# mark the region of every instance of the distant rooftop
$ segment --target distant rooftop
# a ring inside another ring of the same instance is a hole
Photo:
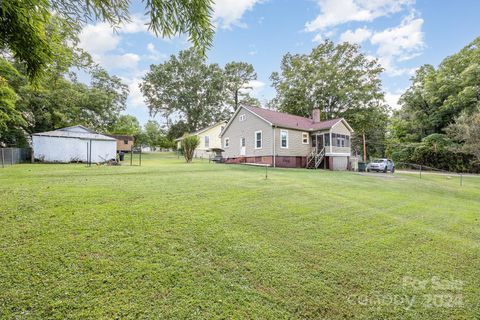
[[[118,140],[123,140],[134,141],[134,137],[130,135],[111,134],[107,134],[107,136],[114,138]]]
[[[225,120],[218,122],[206,127],[200,129],[194,132],[187,134],[190,135],[197,135],[203,132],[215,127],[223,124],[224,126],[227,122],[228,121],[223,121]],[[183,140],[183,137],[182,137],[175,139],[175,141],[179,141]]]

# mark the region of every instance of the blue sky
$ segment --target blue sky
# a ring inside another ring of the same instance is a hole
[[[244,61],[253,64],[259,79],[252,83],[254,95],[264,102],[275,96],[269,77],[273,71],[278,71],[282,56],[286,53],[307,53],[321,41],[328,38],[336,42],[347,41],[360,44],[363,52],[369,56],[377,58],[385,69],[382,80],[387,102],[395,108],[399,96],[409,85],[409,80],[415,69],[426,63],[438,65],[443,58],[458,51],[480,34],[478,19],[480,1],[476,0],[302,0],[218,0],[214,6],[213,19],[216,29],[213,47],[208,53],[208,61],[222,65],[231,61]],[[85,26],[80,36],[81,46],[91,53],[94,59],[111,73],[119,76],[130,86],[127,110],[123,113],[135,115],[143,124],[149,119],[149,113],[137,85],[151,64],[162,63],[171,55],[191,46],[184,36],[171,39],[160,39],[151,34],[145,26],[146,20],[142,13],[142,4],[133,2],[132,8],[134,13],[132,22],[121,27],[116,34],[104,22]],[[156,118],[162,123],[163,119]]]

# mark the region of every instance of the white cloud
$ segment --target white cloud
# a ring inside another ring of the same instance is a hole
[[[82,30],[79,36],[80,43],[79,46],[88,52],[93,55],[96,54],[102,54],[109,51],[116,49],[119,43],[121,38],[118,34],[114,34],[112,29],[110,25],[106,23],[99,23],[95,25],[86,25]]]
[[[134,70],[138,68],[138,63],[140,60],[140,56],[136,54],[132,53],[127,53],[119,55],[114,54],[110,54],[93,56],[94,59],[104,67],[108,68],[119,69],[127,69]]]
[[[396,110],[400,109],[400,105],[398,103],[399,98],[400,100],[401,95],[402,94],[398,93],[387,92],[385,95],[385,100],[388,105],[394,110]]]
[[[137,16],[139,15],[134,15],[129,22],[123,24],[119,29],[119,33],[133,33],[144,32],[148,32],[148,24],[147,26],[148,21],[145,17]]]
[[[130,92],[129,96],[130,104],[131,105],[135,107],[141,108],[145,107],[145,105],[144,98],[139,86],[142,80],[138,78],[134,78],[129,84],[129,88]]]
[[[391,28],[385,30],[374,34],[371,39],[371,44],[379,45],[378,52],[379,56],[403,56],[422,49],[424,46],[422,27],[424,21],[420,18],[415,19],[412,15],[410,15],[402,20],[401,24],[397,27]]]
[[[349,22],[369,22],[379,17],[399,12],[404,9],[405,6],[412,4],[415,0],[317,0],[321,13],[313,20],[306,23],[305,27],[306,31],[311,32],[321,31],[342,24]]]
[[[98,23],[94,25],[86,25],[82,30],[79,36],[79,46],[91,54],[94,61],[106,68],[124,69],[133,70],[137,68],[140,60],[140,56],[134,53],[124,53],[122,48],[118,48],[122,39],[121,34],[143,32],[147,32],[145,21],[138,17],[134,16],[130,22],[121,26],[116,34],[108,23]]]
[[[158,51],[153,43],[148,43],[147,46],[147,50],[149,53],[146,57],[146,58],[151,60],[156,61],[163,59],[164,59],[167,57],[166,55],[161,53]]]
[[[313,42],[319,42],[328,37],[341,25],[354,22],[371,22],[377,18],[403,12],[408,10],[409,14],[404,18],[398,26],[392,27],[379,31],[375,31],[365,26],[361,28],[345,30],[339,37],[339,41],[360,44],[368,41],[373,47],[375,55],[389,76],[396,76],[413,74],[415,68],[407,68],[399,66],[400,62],[410,60],[422,54],[422,50],[425,46],[422,28],[424,21],[416,15],[413,5],[416,0],[316,0],[320,9],[320,14],[313,20],[306,23],[305,28],[306,32],[315,32]]]
[[[129,90],[129,94],[127,104],[132,107],[137,108],[146,108],[146,104],[145,104],[143,95],[140,89],[139,85],[142,81],[142,78],[148,70],[144,70],[139,72],[132,74],[132,78],[122,77],[121,78],[123,82],[128,85]]]
[[[251,44],[249,45],[250,51],[249,49],[248,53],[250,56],[254,56],[254,55],[258,54],[258,51],[255,44]]]
[[[322,42],[323,40],[323,38],[321,34],[320,33],[316,35],[315,35],[313,39],[312,38],[312,42]]]
[[[249,82],[248,86],[253,88],[253,90],[259,90],[265,86],[265,83],[259,80],[253,80],[249,81]]]
[[[421,54],[421,52],[425,46],[424,39],[424,35],[422,31],[423,19],[415,17],[412,12],[410,15],[404,18],[399,26],[387,29],[373,34],[370,40],[372,44],[378,46],[377,53],[380,62],[388,74],[393,75],[411,74],[414,70],[412,69],[403,69],[396,67],[395,62],[405,61],[413,58]]]
[[[266,83],[263,82],[259,80],[252,80],[244,87],[250,87],[247,89],[241,89],[242,92],[249,92],[253,95],[252,96],[260,99],[262,91],[266,84]]]
[[[214,3],[213,8],[213,15],[212,19],[220,28],[227,29],[231,28],[232,25],[243,27],[246,25],[240,21],[245,12],[252,9],[258,3],[263,2],[263,0],[219,0]]]
[[[356,44],[360,44],[368,39],[372,36],[372,31],[365,27],[363,28],[359,28],[354,31],[350,30],[345,31],[345,32],[340,35],[340,41],[344,42],[348,42]]]

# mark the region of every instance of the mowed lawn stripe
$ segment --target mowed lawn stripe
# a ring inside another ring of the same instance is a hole
[[[427,176],[396,175],[388,177],[350,173],[294,169],[268,169],[268,180],[264,168],[235,165],[218,165],[198,160],[189,165],[172,155],[145,155],[142,167],[86,167],[82,165],[18,165],[0,171],[0,223],[0,249],[0,313],[1,317],[50,318],[268,318],[272,319],[291,318],[389,318],[406,319],[473,318],[479,311],[479,200],[480,179],[468,178],[462,188],[454,178]],[[428,308],[420,301],[424,294],[436,293],[430,289],[414,290],[401,285],[405,275],[428,281],[433,276],[464,281],[462,306],[451,308]],[[418,297],[414,306],[359,304],[351,296],[406,295]]]

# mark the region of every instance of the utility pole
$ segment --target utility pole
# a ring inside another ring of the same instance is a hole
[[[365,162],[367,161],[366,150],[366,144],[365,133],[363,133],[362,137],[363,135],[363,161]]]

